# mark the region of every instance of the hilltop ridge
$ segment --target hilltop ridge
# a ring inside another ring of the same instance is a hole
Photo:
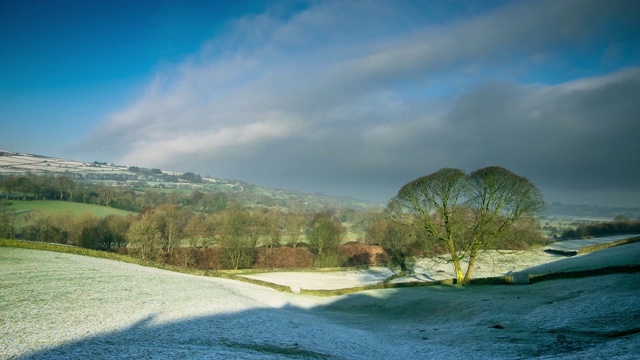
[[[84,162],[41,155],[17,152],[6,150],[0,150],[0,176],[13,175],[64,175],[79,181],[100,182],[113,186],[150,187],[181,190],[218,191],[241,194],[251,198],[252,202],[269,206],[275,206],[278,202],[294,200],[310,209],[320,209],[326,207],[337,207],[359,209],[381,208],[385,205],[360,199],[327,195],[320,193],[306,193],[298,191],[282,189],[275,189],[247,183],[241,180],[203,176],[190,172],[182,173],[170,170],[124,165],[97,161],[91,162]]]

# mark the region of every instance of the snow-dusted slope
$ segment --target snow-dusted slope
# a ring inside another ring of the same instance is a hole
[[[245,283],[180,274],[100,259],[34,250],[0,248],[0,358],[143,358],[166,359],[182,358],[215,359],[323,358],[354,359],[475,358],[635,358],[640,351],[640,274],[621,274],[578,279],[549,281],[531,285],[454,287],[450,286],[372,291],[332,298],[321,298],[283,293]],[[625,254],[640,254],[640,243],[599,251],[589,261],[598,262],[599,256],[612,260],[611,252],[625,247]]]

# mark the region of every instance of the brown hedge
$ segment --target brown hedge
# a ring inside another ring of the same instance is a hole
[[[255,262],[253,268],[271,269],[288,268],[305,268],[313,266],[314,256],[308,248],[300,247],[296,248],[288,247],[279,247],[274,249],[262,248],[257,249]]]

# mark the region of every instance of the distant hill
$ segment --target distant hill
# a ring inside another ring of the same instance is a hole
[[[623,215],[631,219],[638,219],[640,216],[640,207],[613,207],[584,205],[577,205],[565,204],[558,202],[554,202],[548,206],[546,213],[547,217],[567,217],[604,220],[612,220],[619,215]]]
[[[65,175],[77,180],[96,182],[103,182],[113,185],[140,187],[142,185],[167,189],[180,189],[210,191],[222,191],[241,195],[250,202],[267,206],[274,206],[281,203],[296,203],[301,207],[316,210],[328,207],[362,209],[381,208],[385,205],[349,197],[338,197],[316,193],[312,194],[283,189],[274,189],[251,184],[235,179],[205,177],[192,173],[181,173],[169,170],[120,165],[104,162],[83,162],[31,154],[0,150],[0,176],[8,175],[35,174]],[[619,215],[624,215],[631,219],[637,219],[640,215],[640,207],[626,208],[566,204],[555,202],[550,204],[545,214],[548,217],[563,217],[608,220],[612,220]]]
[[[36,174],[53,174],[61,175],[63,174],[76,179],[91,179],[118,180],[122,179],[135,180],[161,180],[163,176],[170,175],[179,175],[179,173],[168,171],[164,171],[157,169],[148,169],[111,164],[104,162],[97,162],[89,163],[50,157],[46,156],[13,152],[4,150],[0,150],[0,175],[21,174],[27,173]]]
[[[282,189],[274,189],[246,183],[240,180],[219,178],[205,177],[190,172],[182,173],[169,170],[120,165],[104,162],[84,162],[39,155],[0,150],[0,176],[32,174],[64,175],[79,181],[102,182],[114,186],[151,187],[169,189],[210,191],[220,191],[232,193],[242,197],[250,203],[259,204],[269,207],[284,203],[291,204],[311,210],[317,210],[328,207],[361,209],[382,208],[383,204],[347,197],[338,197],[316,193],[312,194]]]

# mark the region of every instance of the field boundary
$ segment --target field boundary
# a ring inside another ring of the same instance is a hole
[[[608,275],[619,273],[631,273],[640,272],[640,265],[627,265],[623,266],[613,266],[596,269],[574,271],[543,274],[529,274],[529,284],[533,284],[538,282],[551,280],[577,278]]]
[[[583,247],[576,250],[565,250],[547,248],[542,251],[552,254],[570,257],[589,253],[617,246],[634,243],[636,242],[640,242],[640,236],[635,236],[637,237],[632,237],[623,239],[613,242],[598,244]]]
[[[514,281],[514,276],[505,276],[478,278],[471,279],[468,285],[529,285],[544,281],[587,277],[608,275],[622,273],[633,273],[640,272],[640,265],[628,265],[624,266],[614,266],[596,269],[576,271],[545,274],[529,274],[527,279],[522,282]],[[300,294],[307,295],[321,296],[325,297],[345,295],[369,290],[434,286],[441,285],[456,285],[456,279],[443,279],[445,280],[420,282],[418,281],[399,283],[384,283],[355,287],[328,290],[314,289],[300,289]]]
[[[639,242],[640,242],[640,236],[636,236],[638,237],[633,237],[616,241],[615,242],[599,244],[583,247],[578,250],[578,254],[584,254],[612,247]]]
[[[345,295],[363,291],[383,289],[405,288],[414,287],[425,287],[441,285],[454,285],[456,279],[443,279],[445,280],[422,282],[413,281],[415,282],[393,283],[385,282],[377,284],[368,285],[356,287],[329,290],[315,289],[300,289],[300,295],[306,295],[321,296],[325,297]]]

